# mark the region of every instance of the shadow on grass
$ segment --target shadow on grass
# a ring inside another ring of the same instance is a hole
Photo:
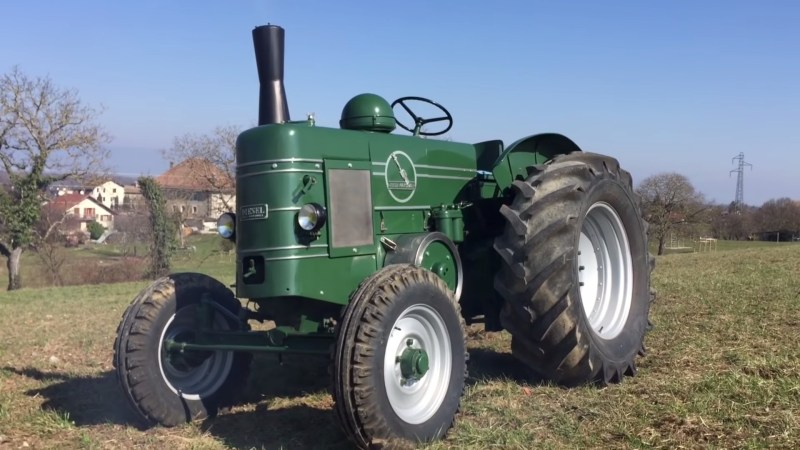
[[[243,399],[249,404],[255,404],[254,410],[229,412],[203,422],[203,430],[223,440],[230,447],[245,449],[253,448],[276,449],[296,448],[311,449],[352,449],[352,445],[340,429],[327,394],[329,384],[328,357],[284,357],[284,364],[278,364],[274,355],[256,355],[248,388]],[[469,375],[468,384],[475,384],[489,380],[509,380],[527,384],[539,384],[539,380],[510,354],[486,349],[470,349]]]
[[[299,357],[285,357],[282,364],[275,356],[259,354],[254,357],[249,383],[239,405],[215,417],[207,419],[200,424],[201,429],[216,437],[230,447],[247,449],[252,448],[276,449],[281,448],[316,448],[347,449],[353,447],[338,427],[326,390],[328,385],[327,358]],[[7,366],[1,370],[40,382],[44,386],[24,391],[27,396],[43,398],[42,409],[66,413],[77,427],[108,424],[128,426],[144,431],[148,429],[138,418],[127,403],[117,383],[116,374],[110,370],[90,377],[29,367],[20,368]]]
[[[81,376],[60,372],[51,372],[29,367],[25,368],[4,367],[3,370],[33,379],[48,385],[26,391],[25,395],[42,397],[44,401],[41,408],[68,413],[70,420],[78,426],[105,424],[115,424],[136,426],[138,422],[126,403],[118,387],[115,372],[107,371],[95,376]]]
[[[329,385],[328,365],[329,361],[327,356],[299,355],[284,355],[281,361],[276,355],[260,353],[262,354],[254,354],[248,386],[241,400],[246,403],[254,403],[278,397],[283,398],[298,397],[326,390]]]
[[[352,447],[337,422],[327,390],[330,381],[327,358],[286,356],[282,363],[273,355],[257,354],[254,358],[251,375],[239,406],[200,423],[201,429],[234,448],[306,448],[347,449]],[[115,372],[109,371],[92,376],[79,376],[67,373],[29,368],[4,367],[3,370],[41,382],[46,386],[28,390],[24,394],[44,398],[42,408],[67,413],[76,426],[115,424],[145,429],[130,408],[118,386]],[[509,354],[486,349],[471,349],[468,385],[495,379],[510,380],[528,384],[537,382],[526,369]]]
[[[469,362],[469,376],[466,383],[472,385],[483,381],[496,380],[506,380],[531,385],[538,385],[546,383],[532,371],[525,366],[509,353],[498,352],[494,350],[479,348],[474,348],[469,350],[470,359]]]
[[[333,412],[328,408],[299,405],[275,408],[259,403],[253,411],[227,413],[205,421],[202,426],[203,430],[223,441],[227,446],[242,449],[331,449],[349,449],[354,448],[339,427]]]

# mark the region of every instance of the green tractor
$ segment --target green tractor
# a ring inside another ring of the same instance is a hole
[[[232,401],[245,383],[253,352],[329,355],[336,415],[345,433],[359,448],[394,440],[427,441],[442,438],[455,422],[467,374],[466,324],[482,321],[487,330],[508,330],[513,354],[540,377],[565,385],[616,383],[636,372],[635,359],[644,351],[643,340],[649,325],[651,261],[645,228],[630,174],[612,157],[584,152],[566,136],[551,133],[529,136],[507,146],[499,140],[470,144],[427,138],[447,132],[454,120],[445,107],[422,97],[403,97],[391,103],[374,94],[355,95],[343,108],[339,129],[317,126],[313,119],[290,121],[283,84],[284,29],[271,24],[253,29],[260,84],[259,126],[243,132],[237,140],[236,210],[218,218],[219,235],[236,243],[236,291],[201,273],[177,273],[155,281],[135,298],[122,317],[115,345],[114,363],[122,389],[136,412],[149,423],[169,426],[208,417]],[[251,331],[251,321],[274,323],[274,327]],[[438,113],[419,115],[421,105]],[[409,132],[393,135],[397,125]]]

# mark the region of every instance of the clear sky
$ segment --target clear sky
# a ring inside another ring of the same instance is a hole
[[[679,0],[663,1],[407,1],[397,2],[353,1],[46,1],[4,1],[0,31],[0,72],[16,65],[29,76],[48,75],[61,87],[77,88],[84,102],[106,108],[99,120],[113,137],[111,166],[120,173],[157,175],[169,166],[160,151],[169,148],[175,135],[210,132],[217,125],[253,126],[257,120],[258,84],[250,33],[254,26],[272,23],[286,28],[286,91],[293,120],[314,111],[319,126],[337,126],[343,103],[360,92],[375,92],[390,100],[405,95],[426,96],[446,105],[456,120],[449,136],[456,141],[471,142],[499,138],[509,143],[526,135],[542,132],[562,132],[586,150],[614,155],[633,174],[635,182],[656,173],[674,171],[685,174],[711,201],[732,202],[736,184],[731,158],[742,152],[754,167],[745,173],[745,203],[759,205],[772,197],[800,198],[800,23],[800,1]]]

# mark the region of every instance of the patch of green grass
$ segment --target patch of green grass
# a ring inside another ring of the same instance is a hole
[[[74,422],[70,420],[69,413],[53,410],[46,409],[37,413],[30,419],[35,428],[45,434],[54,434],[73,429],[75,426]]]
[[[96,441],[89,435],[85,433],[80,433],[79,442],[80,448],[85,449],[92,449],[101,448],[97,441]]]
[[[704,244],[695,239],[684,239],[677,242],[677,248],[670,248],[668,242],[665,248],[665,255],[691,253],[704,253],[708,252],[712,253],[720,251],[744,250],[751,249],[772,249],[785,246],[800,245],[800,243],[792,242],[749,241],[739,241],[719,240],[715,242]],[[650,251],[655,255],[657,250],[657,243],[650,239]]]
[[[10,409],[11,409],[9,401],[5,399],[0,397],[0,420],[5,421],[9,420],[10,418]]]

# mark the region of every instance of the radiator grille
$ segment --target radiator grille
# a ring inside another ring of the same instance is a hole
[[[373,228],[372,205],[370,183],[370,171],[366,170],[336,169],[329,169],[328,174],[328,181],[330,196],[330,202],[328,210],[330,221],[331,247],[355,247],[373,244]]]

